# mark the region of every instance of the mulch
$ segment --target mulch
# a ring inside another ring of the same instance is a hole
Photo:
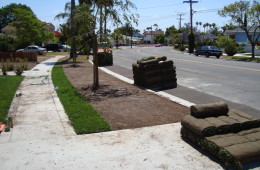
[[[64,71],[69,81],[101,115],[111,126],[112,130],[116,130],[136,128],[180,122],[183,116],[189,114],[189,108],[183,106],[169,100],[146,91],[135,86],[124,82],[100,70],[99,71],[99,79],[100,87],[95,91],[92,90],[93,78],[93,66],[87,61],[86,57],[79,57],[77,66],[72,66],[71,62],[67,61],[62,63]]]

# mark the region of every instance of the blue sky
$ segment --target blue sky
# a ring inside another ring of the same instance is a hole
[[[165,31],[166,28],[173,25],[178,28],[179,26],[179,16],[176,14],[180,13],[185,14],[181,17],[183,18],[182,23],[188,23],[190,20],[189,7],[189,3],[183,3],[183,0],[131,0],[137,6],[137,10],[133,12],[140,14],[139,23],[137,27],[142,33],[145,28],[158,23],[158,27]],[[11,3],[19,3],[24,4],[30,7],[40,20],[53,23],[57,29],[59,25],[63,21],[54,20],[54,17],[59,13],[64,11],[65,4],[69,0],[0,0],[0,7],[6,6]],[[194,27],[196,22],[209,23],[215,23],[219,27],[223,26],[230,21],[230,18],[225,18],[221,17],[217,14],[217,10],[223,9],[223,7],[230,4],[235,2],[237,0],[201,0],[197,3],[193,4],[193,8],[195,12],[193,21]],[[115,28],[111,27],[109,28],[113,30]]]

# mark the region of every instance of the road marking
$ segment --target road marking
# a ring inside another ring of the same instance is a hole
[[[241,67],[233,66],[224,65],[220,64],[216,64],[204,62],[191,60],[183,59],[176,58],[174,57],[170,57],[176,60],[188,62],[195,63],[204,64],[216,66],[230,68],[243,70],[252,71],[260,72],[260,70],[258,69],[253,69]],[[154,55],[142,52],[139,50],[137,52],[142,54],[154,56]]]

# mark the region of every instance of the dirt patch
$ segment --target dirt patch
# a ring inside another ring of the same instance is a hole
[[[63,63],[63,69],[69,80],[75,88],[77,88],[81,94],[82,94],[110,125],[113,130],[127,129],[134,128],[180,122],[180,121],[183,116],[188,114],[189,110],[188,108],[180,105],[167,99],[163,98],[132,85],[126,83],[112,76],[107,74],[102,71],[99,71],[100,88],[94,92],[92,91],[93,73],[93,67],[85,58],[79,58],[80,61],[76,67],[73,67],[70,62]]]

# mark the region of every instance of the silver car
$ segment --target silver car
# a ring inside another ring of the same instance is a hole
[[[33,45],[29,46],[24,49],[20,49],[15,52],[36,52],[40,55],[45,54],[43,53],[47,50],[44,48],[40,47],[36,45]]]

